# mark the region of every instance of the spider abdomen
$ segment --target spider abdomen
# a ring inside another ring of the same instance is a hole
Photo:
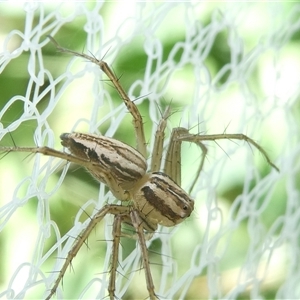
[[[62,145],[68,148],[72,155],[85,159],[93,163],[86,167],[91,174],[98,180],[107,184],[105,180],[105,174],[109,173],[115,180],[120,187],[125,190],[131,189],[135,182],[142,178],[146,172],[147,166],[145,158],[137,150],[122,142],[112,138],[90,134],[76,133],[64,133],[60,136]]]

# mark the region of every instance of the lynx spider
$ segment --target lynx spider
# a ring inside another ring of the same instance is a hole
[[[252,139],[243,134],[227,134],[227,133],[208,135],[191,134],[187,129],[181,127],[173,128],[166,156],[163,172],[160,172],[163,151],[164,135],[167,120],[170,115],[170,106],[166,109],[157,127],[152,155],[150,170],[147,173],[147,165],[146,161],[147,153],[142,117],[135,103],[131,101],[120,84],[119,80],[105,62],[94,57],[63,48],[50,36],[49,37],[59,51],[81,57],[98,65],[113,84],[133,118],[133,122],[137,144],[136,149],[122,142],[112,138],[90,134],[76,133],[64,133],[60,136],[62,145],[68,149],[70,153],[63,152],[47,147],[0,147],[1,151],[7,152],[18,151],[22,152],[39,153],[49,156],[57,157],[84,167],[98,180],[106,185],[117,199],[127,203],[127,205],[119,205],[107,204],[91,217],[88,225],[76,239],[68,254],[55,282],[46,299],[50,299],[55,293],[68,267],[96,225],[108,214],[114,215],[113,230],[114,237],[111,258],[111,266],[108,292],[110,299],[115,299],[115,284],[118,262],[118,254],[122,223],[129,223],[134,227],[141,250],[143,265],[145,271],[146,283],[150,299],[157,299],[152,278],[146,244],[145,231],[153,233],[159,224],[170,227],[180,223],[191,214],[194,208],[194,202],[181,187],[181,142],[191,142],[197,144],[202,149],[202,158],[194,181],[191,186],[192,190],[203,167],[207,151],[203,141],[215,141],[221,139],[232,139],[243,140],[257,148],[272,167],[279,171],[269,158],[265,150]]]

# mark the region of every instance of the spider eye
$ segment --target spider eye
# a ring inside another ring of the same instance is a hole
[[[184,205],[183,210],[187,210],[188,208],[189,207],[185,206]]]

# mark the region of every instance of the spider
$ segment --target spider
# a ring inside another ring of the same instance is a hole
[[[230,139],[243,140],[257,148],[262,154],[270,165],[278,171],[277,167],[272,163],[264,149],[253,140],[245,135],[241,134],[222,134],[206,135],[192,134],[186,129],[181,127],[173,128],[163,168],[162,163],[164,136],[167,120],[171,113],[170,106],[165,110],[159,123],[156,132],[150,167],[147,172],[147,152],[143,126],[143,120],[137,106],[129,98],[120,84],[119,80],[106,63],[91,56],[63,48],[50,36],[49,37],[59,51],[84,58],[99,66],[101,70],[105,73],[120,95],[132,117],[136,139],[136,149],[118,140],[108,137],[82,133],[63,133],[60,137],[62,145],[68,149],[68,153],[59,151],[48,147],[1,147],[0,150],[5,152],[16,151],[35,153],[39,153],[49,156],[57,157],[84,167],[99,181],[107,185],[112,194],[125,205],[107,204],[98,211],[91,217],[88,225],[74,241],[73,245],[67,256],[54,284],[46,299],[50,299],[55,293],[68,267],[97,224],[108,214],[114,215],[113,228],[113,245],[111,257],[111,265],[108,292],[110,299],[115,299],[115,283],[117,271],[119,244],[122,235],[121,226],[123,222],[133,226],[140,246],[148,293],[151,300],[159,298],[156,294],[152,277],[146,244],[145,232],[154,233],[159,225],[171,227],[180,223],[190,216],[194,208],[194,201],[181,187],[181,142],[193,142],[202,149],[202,156],[196,176],[191,188],[194,186],[203,166],[207,152],[207,148],[202,142],[207,140]]]

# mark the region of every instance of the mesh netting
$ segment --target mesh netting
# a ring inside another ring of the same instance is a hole
[[[105,60],[113,69],[130,98],[138,105],[144,120],[150,159],[156,126],[165,107],[170,103],[174,112],[170,118],[167,131],[167,142],[172,127],[185,127],[196,133],[243,133],[260,143],[280,170],[280,174],[270,167],[259,152],[242,141],[224,141],[206,143],[209,152],[203,170],[190,195],[195,199],[195,211],[184,223],[173,228],[160,228],[148,242],[151,267],[157,294],[161,299],[233,299],[300,298],[300,249],[299,160],[300,150],[299,102],[300,64],[299,53],[300,5],[290,3],[241,4],[179,3],[138,3],[126,1],[114,3],[95,2],[54,4],[30,3],[13,7],[2,2],[0,16],[0,37],[1,45],[0,146],[46,146],[62,149],[58,136],[63,132],[90,132],[114,137],[135,146],[134,131],[126,108],[107,79],[95,64],[58,52],[46,36],[51,35],[64,47],[80,52],[90,53]],[[84,170],[55,158],[11,152],[0,160],[0,245],[0,298],[44,298],[51,288],[71,246],[92,215],[105,204],[116,201],[105,186],[94,181]],[[110,264],[112,217],[108,216],[98,226],[73,261],[57,291],[56,298],[101,299],[108,295],[107,290]],[[147,295],[139,248],[134,240],[122,237],[116,293],[119,299],[145,299]],[[186,143],[182,151],[182,187],[188,190],[199,166],[201,155],[199,148]]]

